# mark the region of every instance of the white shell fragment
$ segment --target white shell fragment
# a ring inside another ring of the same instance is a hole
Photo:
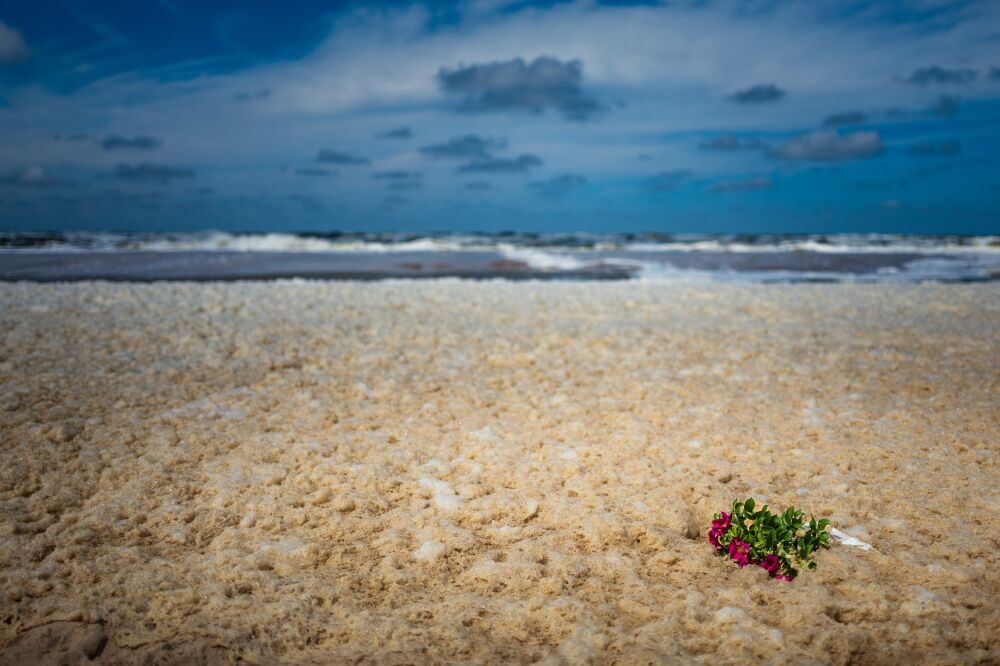
[[[873,550],[872,546],[835,528],[831,527],[830,532],[831,535],[835,541],[842,545],[860,548],[865,551]]]

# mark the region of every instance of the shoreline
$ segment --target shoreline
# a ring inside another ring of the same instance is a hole
[[[31,657],[48,664],[105,639],[93,663],[137,662],[165,645],[200,637],[192,663],[213,663],[224,655],[251,663],[440,662],[712,662],[760,660],[884,663],[912,660],[986,662],[1000,658],[994,637],[1000,633],[999,484],[1000,290],[991,284],[730,284],[716,283],[440,281],[293,282],[0,284],[0,532],[0,664]],[[872,552],[838,545],[817,555],[818,569],[787,585],[714,556],[705,536],[712,513],[745,496],[830,517],[837,529],[873,546]]]
[[[628,249],[584,249],[569,247],[517,247],[501,245],[492,249],[445,249],[361,251],[292,251],[179,249],[171,250],[128,249],[115,251],[82,249],[62,250],[32,249],[0,251],[0,281],[128,281],[132,282],[268,280],[294,278],[340,280],[421,279],[440,278],[534,280],[730,281],[751,283],[792,282],[892,282],[915,283],[931,281],[946,283],[990,282],[1000,279],[1000,253],[965,251],[868,250],[831,252],[796,249],[763,248],[734,251],[727,249],[659,249],[640,246]]]

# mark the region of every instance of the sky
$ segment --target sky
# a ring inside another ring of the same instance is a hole
[[[450,2],[243,2],[236,0],[53,0],[0,5],[0,230],[103,230],[618,231],[757,233],[867,233],[1000,234],[1000,2],[989,0],[785,1],[762,0],[641,2],[466,0]]]

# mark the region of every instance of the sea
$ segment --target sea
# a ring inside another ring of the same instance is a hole
[[[83,231],[79,232],[0,232],[0,281],[210,281],[287,279],[355,280],[452,278],[528,280],[595,280],[767,282],[971,282],[1000,280],[1000,236],[869,234],[747,234],[582,233],[558,234],[508,232],[478,233],[250,232],[132,233]]]

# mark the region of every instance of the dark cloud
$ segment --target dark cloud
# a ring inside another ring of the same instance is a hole
[[[959,99],[955,97],[947,95],[941,95],[929,110],[932,114],[944,117],[953,117],[957,112],[959,103]]]
[[[377,133],[374,137],[382,139],[409,139],[413,137],[413,133],[410,127],[406,126],[401,126],[383,132]]]
[[[768,176],[759,176],[750,178],[718,181],[709,187],[708,191],[714,193],[728,193],[754,191],[770,189],[774,186],[773,180]]]
[[[674,190],[682,182],[691,176],[690,170],[674,170],[657,174],[645,180],[644,184],[647,190],[658,192],[665,192]]]
[[[775,102],[781,99],[786,95],[785,91],[773,84],[760,84],[736,92],[729,96],[731,100],[742,104],[755,104]]]
[[[138,135],[133,137],[126,137],[118,135],[111,135],[104,138],[100,143],[101,147],[106,151],[119,150],[123,149],[128,150],[136,150],[149,151],[154,150],[161,145],[161,141],[154,137]]]
[[[529,154],[522,154],[514,158],[503,158],[494,156],[494,150],[505,150],[508,142],[504,139],[485,138],[474,134],[453,138],[444,143],[425,146],[418,149],[422,154],[434,158],[466,160],[466,163],[459,166],[456,171],[466,172],[520,173],[543,163],[539,157]]]
[[[492,189],[492,185],[488,182],[484,181],[473,181],[465,183],[465,188],[474,191],[486,191]]]
[[[435,158],[458,159],[489,159],[492,155],[492,151],[505,149],[507,145],[507,140],[486,138],[475,135],[467,135],[459,137],[455,137],[444,143],[420,147],[418,151],[427,156]]]
[[[824,130],[793,138],[773,154],[783,159],[809,161],[838,161],[869,158],[880,154],[885,150],[877,132],[856,132],[841,134],[831,130]]]
[[[242,92],[234,94],[232,98],[233,100],[243,102],[265,99],[269,98],[272,94],[271,89],[260,89],[260,90],[249,92]]]
[[[534,167],[541,166],[543,162],[538,156],[530,154],[523,154],[513,158],[499,158],[493,157],[482,159],[474,160],[457,168],[457,172],[472,173],[523,173]]]
[[[328,149],[321,149],[316,156],[316,160],[323,163],[350,166],[366,165],[371,162],[366,158]]]
[[[924,156],[957,156],[961,151],[961,146],[959,141],[955,140],[944,140],[946,141],[934,142],[933,141],[917,143],[909,147],[909,153]]]
[[[587,183],[586,179],[582,176],[578,174],[564,174],[547,180],[528,183],[527,188],[534,191],[539,195],[548,198],[558,198],[569,194],[573,191],[583,186]]]
[[[46,168],[42,166],[29,166],[2,177],[0,177],[0,184],[28,187],[46,188],[68,186],[68,183],[57,178]]]
[[[138,182],[155,182],[164,183],[172,180],[194,178],[195,172],[188,168],[171,166],[159,164],[142,163],[133,165],[127,164],[120,164],[115,167],[114,175],[120,179]]]
[[[602,108],[598,101],[582,91],[582,64],[578,61],[563,62],[551,57],[540,57],[529,63],[520,58],[508,61],[468,65],[449,70],[442,68],[436,77],[444,92],[463,96],[458,110],[465,112],[517,111],[541,113],[549,109],[557,110],[567,119],[581,121],[589,119]]]
[[[867,122],[868,118],[866,113],[859,111],[849,111],[832,114],[824,118],[823,125],[827,127],[836,127],[854,125],[860,125]]]
[[[701,142],[698,147],[706,150],[725,151],[742,151],[763,150],[769,148],[766,143],[754,138],[744,138],[733,135],[721,135],[712,139]]]
[[[373,178],[377,180],[387,181],[389,189],[397,191],[405,191],[422,189],[423,185],[423,173],[418,171],[392,170],[373,174]]]
[[[996,81],[1000,80],[1000,67],[995,66],[990,68],[987,78],[992,81]]]
[[[946,69],[939,66],[930,66],[914,70],[911,74],[905,81],[912,84],[919,85],[942,84],[957,84],[970,83],[976,79],[977,75],[976,71],[970,68],[950,69]]]
[[[293,170],[294,174],[299,176],[320,177],[324,177],[330,175],[330,173],[327,169],[319,168],[298,168]]]

